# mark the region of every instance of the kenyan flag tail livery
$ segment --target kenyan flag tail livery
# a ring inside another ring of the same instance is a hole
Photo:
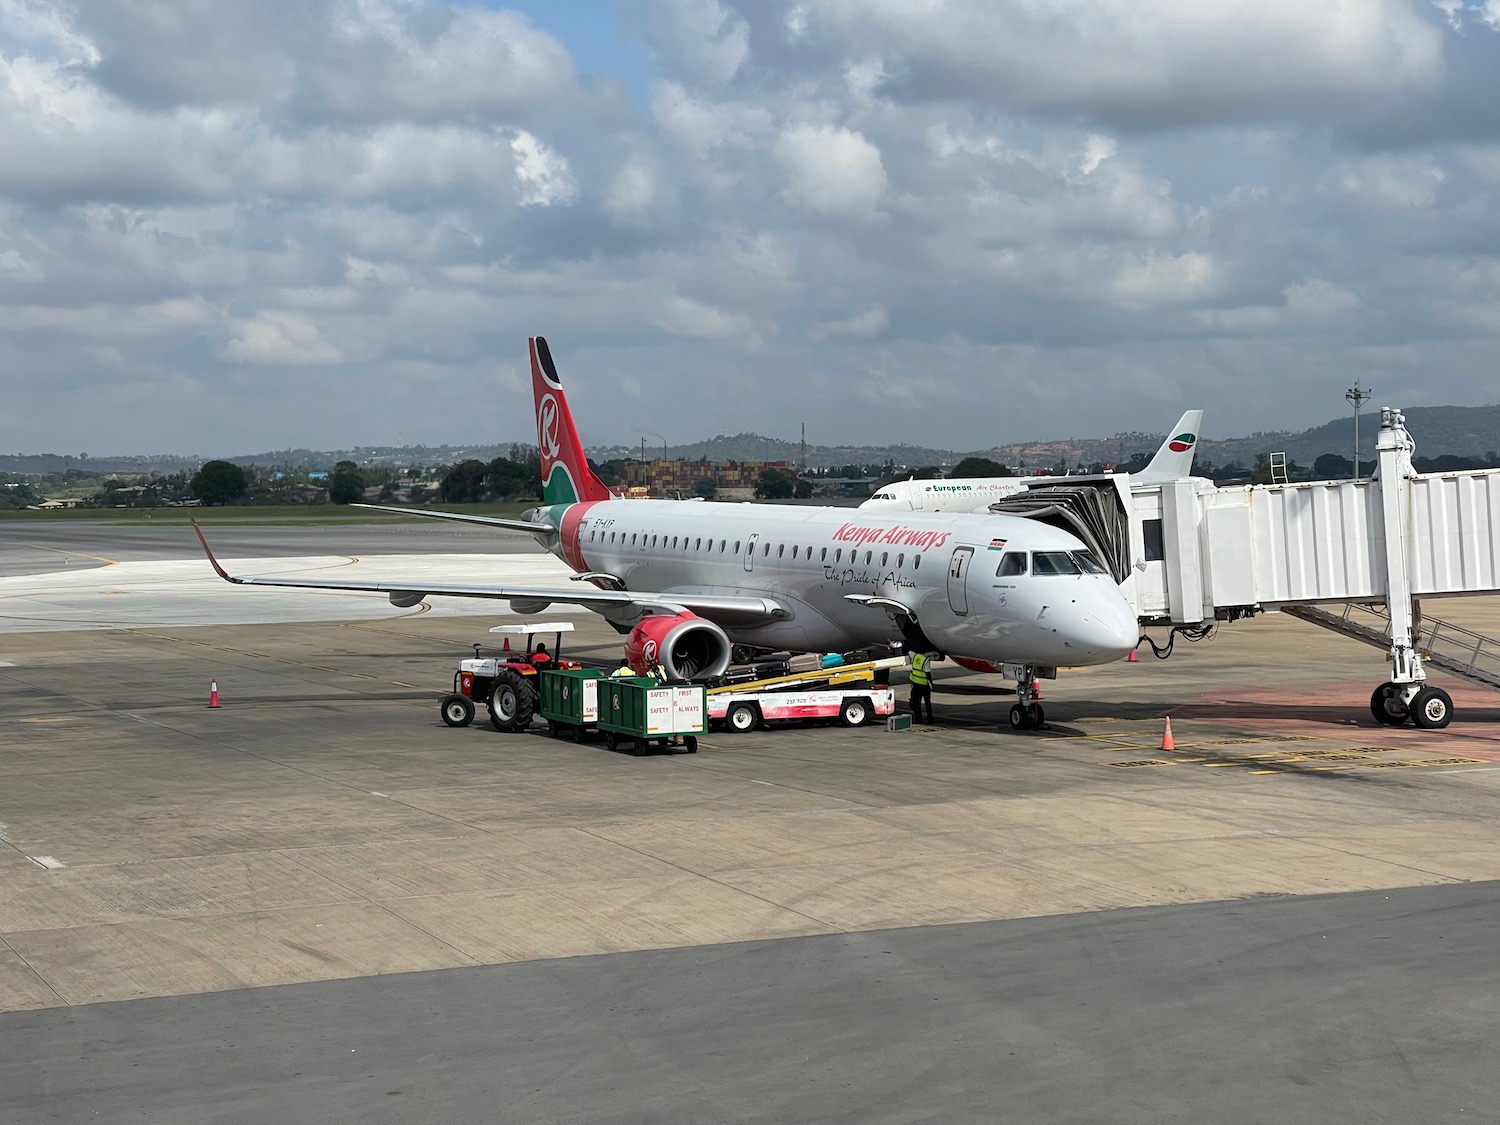
[[[1134,475],[1134,479],[1144,481],[1160,481],[1184,479],[1190,477],[1203,414],[1202,410],[1189,410],[1183,414],[1164,443],[1144,470]]]
[[[546,340],[539,336],[530,339],[529,346],[544,502],[549,506],[610,499],[614,498],[608,487],[590,470]]]

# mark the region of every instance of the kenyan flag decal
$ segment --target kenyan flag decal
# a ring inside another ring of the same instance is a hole
[[[1178,453],[1186,452],[1192,449],[1197,439],[1194,433],[1184,432],[1173,437],[1168,444],[1168,448],[1173,452]]]

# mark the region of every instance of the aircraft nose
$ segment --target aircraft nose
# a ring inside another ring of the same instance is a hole
[[[1110,661],[1123,658],[1136,647],[1139,637],[1138,622],[1128,603],[1118,590],[1113,588],[1101,592],[1088,606],[1080,638],[1082,645],[1101,661]]]

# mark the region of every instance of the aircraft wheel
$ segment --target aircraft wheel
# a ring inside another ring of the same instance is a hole
[[[754,730],[758,721],[756,710],[753,705],[742,702],[733,704],[727,709],[724,720],[726,730],[736,733],[747,733]]]
[[[1013,731],[1018,731],[1030,729],[1031,716],[1028,709],[1017,703],[1010,710],[1009,716],[1010,726]]]
[[[1045,720],[1045,713],[1041,704],[1036,703],[1032,703],[1029,708],[1029,716],[1031,728],[1039,730],[1043,728]]]
[[[469,725],[474,718],[475,710],[472,700],[468,697],[456,693],[445,696],[440,703],[440,711],[443,722],[450,727],[461,727]]]
[[[843,701],[840,710],[839,719],[843,726],[854,727],[862,725],[869,719],[869,709],[865,700],[860,698],[848,698]]]
[[[1395,726],[1403,724],[1409,716],[1408,708],[1401,702],[1396,685],[1388,682],[1377,687],[1371,696],[1370,707],[1373,717],[1383,724]]]
[[[1451,697],[1442,689],[1428,686],[1420,690],[1413,699],[1410,710],[1413,722],[1419,728],[1432,730],[1446,728],[1451,721],[1453,710]]]

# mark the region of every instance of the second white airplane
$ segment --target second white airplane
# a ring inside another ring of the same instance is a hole
[[[1015,477],[908,479],[883,485],[859,507],[868,510],[954,512],[985,512],[994,503],[1038,485],[1066,482],[1066,477]],[[1203,416],[1202,410],[1190,410],[1184,413],[1150,462],[1141,472],[1129,475],[1132,483],[1184,479],[1190,475]]]

